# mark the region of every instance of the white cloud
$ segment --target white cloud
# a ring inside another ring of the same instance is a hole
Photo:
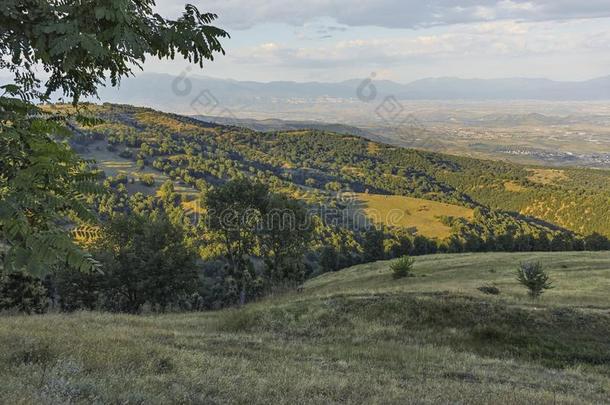
[[[402,81],[421,77],[453,75],[462,77],[541,76],[559,79],[581,79],[604,75],[610,70],[610,27],[610,0],[247,0],[210,0],[200,3],[192,2],[202,10],[219,14],[217,25],[229,30],[233,39],[225,41],[227,55],[206,66],[206,73],[216,76],[258,80],[339,80],[367,75],[373,70]],[[176,16],[187,0],[159,0],[160,12]],[[173,72],[176,64],[170,63],[161,70]]]
[[[542,21],[605,17],[610,16],[610,0],[464,0],[457,2],[453,0],[270,0],[209,0],[202,4],[198,4],[202,10],[219,14],[221,25],[231,29],[247,29],[262,23],[277,22],[300,26],[316,18],[330,17],[342,24],[353,26],[371,25],[392,28],[416,28],[463,23],[501,20]],[[158,9],[175,15],[185,0],[161,0]]]
[[[357,63],[384,66],[403,63],[416,58],[438,59],[449,58],[463,58],[471,55],[491,57],[500,56],[520,57],[535,56],[543,56],[547,54],[607,49],[610,45],[610,30],[594,33],[584,32],[578,33],[558,31],[555,27],[556,23],[543,23],[529,24],[510,21],[503,21],[463,26],[458,30],[435,34],[385,38],[363,38],[340,41],[321,47],[291,47],[276,43],[268,43],[253,47],[236,50],[229,56],[238,62],[317,68],[335,67]]]
[[[524,2],[520,2],[509,0],[503,0],[498,3],[498,7],[501,9],[510,11],[511,12],[515,12],[526,11],[530,12],[536,10],[536,5],[532,2],[528,1]]]

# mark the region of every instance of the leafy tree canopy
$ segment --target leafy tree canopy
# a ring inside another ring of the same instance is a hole
[[[5,0],[0,11],[0,68],[9,70],[15,74],[19,84],[24,85],[24,92],[31,91],[36,83],[34,69],[39,65],[50,76],[45,84],[45,94],[60,90],[77,102],[81,96],[96,95],[98,86],[104,85],[106,77],[110,79],[112,85],[119,84],[121,77],[132,74],[132,66],[140,67],[147,55],[173,59],[178,54],[202,67],[205,60],[213,60],[215,52],[225,53],[219,39],[230,36],[223,30],[209,25],[217,16],[211,13],[202,13],[193,5],[186,5],[183,15],[175,20],[166,19],[153,11],[154,0]]]
[[[114,87],[122,78],[131,75],[133,67],[140,67],[147,55],[173,59],[177,54],[202,67],[205,60],[212,60],[216,52],[224,53],[219,39],[229,37],[225,31],[210,25],[217,15],[201,13],[193,5],[187,5],[182,16],[173,21],[153,12],[154,0],[4,0],[0,9],[0,69],[13,73],[15,83],[2,86],[0,94],[0,253],[5,269],[46,270],[53,262],[62,261],[83,271],[95,269],[96,263],[73,244],[65,232],[69,224],[80,221],[94,221],[85,204],[87,195],[95,191],[95,176],[87,170],[87,164],[77,157],[64,139],[69,134],[70,118],[75,118],[84,124],[89,121],[83,116],[70,117],[48,113],[33,104],[36,100],[45,101],[51,93],[58,91],[71,98],[75,106],[83,96],[97,96],[97,89],[109,79]],[[42,91],[36,71],[43,71],[46,78]]]

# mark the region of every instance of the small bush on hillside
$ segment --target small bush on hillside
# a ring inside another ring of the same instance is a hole
[[[486,294],[494,295],[498,295],[500,294],[500,290],[497,287],[489,285],[485,285],[487,286],[482,286],[478,288],[478,290]]]
[[[139,179],[140,183],[148,187],[151,187],[155,185],[155,179],[153,175],[151,174],[142,174]]]
[[[529,290],[529,294],[532,299],[538,299],[545,290],[553,288],[552,284],[547,273],[545,272],[541,263],[537,262],[531,263],[522,263],[519,268],[517,274],[517,280]]]
[[[415,260],[408,256],[404,256],[393,263],[390,267],[393,274],[393,278],[397,279],[412,276],[412,271]]]
[[[119,153],[119,156],[123,158],[128,158],[128,159],[133,157],[133,152],[127,149],[125,149]]]

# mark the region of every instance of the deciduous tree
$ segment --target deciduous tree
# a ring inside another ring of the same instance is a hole
[[[74,105],[84,96],[96,96],[98,87],[106,84],[117,85],[123,77],[131,75],[133,66],[140,67],[148,55],[173,59],[177,54],[201,66],[208,60],[213,60],[215,53],[224,53],[220,40],[229,36],[224,30],[210,25],[217,17],[212,13],[200,13],[193,5],[187,5],[181,17],[175,20],[164,18],[153,11],[154,0],[65,0],[4,0],[0,9],[0,69],[13,73],[16,83],[3,86],[0,98],[0,250],[6,269],[46,270],[52,263],[64,261],[81,270],[95,269],[95,262],[73,245],[60,222],[67,220],[93,221],[84,203],[84,196],[93,191],[94,178],[66,143],[58,140],[68,133],[70,117],[49,113],[32,103],[45,100],[57,90],[71,99]],[[47,77],[41,90],[36,71],[44,71]],[[81,123],[86,123],[85,117],[77,115]]]

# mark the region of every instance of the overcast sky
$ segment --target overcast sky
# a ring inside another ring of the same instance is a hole
[[[242,80],[336,81],[366,77],[375,71],[376,77],[406,82],[425,77],[452,76],[467,78],[526,77],[544,77],[560,80],[582,80],[610,74],[610,0],[297,0],[189,0],[202,11],[218,13],[217,25],[229,31],[232,38],[225,41],[227,55],[209,64],[200,74]],[[188,65],[183,62],[161,62],[149,60],[146,65],[146,71],[178,74]],[[162,14],[176,17],[183,7],[185,0],[158,0],[158,9]]]

